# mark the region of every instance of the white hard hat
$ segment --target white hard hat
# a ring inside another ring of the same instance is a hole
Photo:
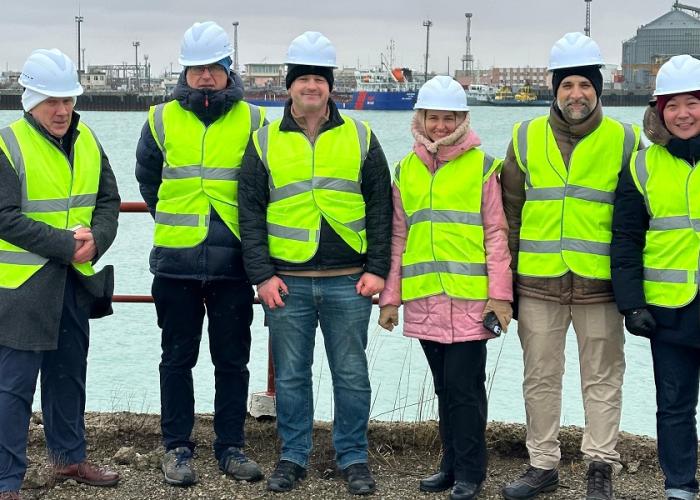
[[[420,88],[414,109],[422,109],[452,111],[469,111],[465,90],[459,83],[449,76],[443,75],[438,75],[429,80]]]
[[[336,61],[336,52],[335,48],[328,38],[318,32],[307,31],[294,39],[289,46],[285,63],[290,64],[337,68]]]
[[[216,23],[212,21],[195,23],[186,31],[182,39],[179,60],[180,64],[185,67],[192,66],[206,65],[217,62],[233,54],[233,50],[228,35],[224,29]]]
[[[603,66],[605,63],[602,58],[599,46],[595,41],[579,32],[573,32],[566,34],[555,43],[550,52],[548,68],[549,71],[566,68],[585,66]]]
[[[700,60],[685,54],[671,57],[667,62],[662,65],[656,77],[656,83],[653,96],[675,94],[700,90]]]
[[[80,83],[76,67],[69,57],[57,49],[38,49],[33,51],[24,64],[18,82],[23,88],[51,97],[75,97],[83,93],[83,89]]]

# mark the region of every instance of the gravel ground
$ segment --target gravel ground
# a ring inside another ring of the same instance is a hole
[[[30,426],[30,466],[22,493],[24,499],[96,500],[105,499],[243,499],[276,498],[281,500],[304,499],[338,499],[355,498],[346,492],[345,483],[335,474],[329,423],[316,423],[314,438],[315,446],[308,478],[297,489],[283,495],[265,491],[265,481],[249,484],[237,482],[226,477],[219,471],[211,449],[213,437],[211,415],[199,415],[193,436],[199,444],[195,465],[200,477],[199,484],[185,489],[168,486],[163,481],[159,467],[161,452],[158,416],[128,413],[103,413],[86,415],[89,455],[93,461],[118,469],[123,479],[116,488],[99,488],[80,485],[70,481],[55,485],[46,466],[41,415],[35,415]],[[436,421],[419,423],[399,423],[371,422],[370,427],[370,464],[379,485],[373,497],[385,499],[413,499],[448,498],[448,493],[430,494],[418,492],[418,479],[434,473],[440,458],[439,441]],[[623,433],[618,447],[625,469],[614,481],[616,499],[663,499],[663,479],[657,464],[655,440]],[[519,475],[526,467],[525,434],[524,425],[491,422],[488,427],[489,475],[479,499],[498,499],[503,484]],[[561,486],[555,493],[541,495],[538,499],[582,499],[585,495],[585,466],[578,451],[581,435],[579,427],[562,428],[562,462],[560,470]],[[268,474],[274,466],[278,451],[274,422],[249,419],[247,426],[248,453]]]

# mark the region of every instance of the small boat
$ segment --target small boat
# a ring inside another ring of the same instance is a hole
[[[525,83],[515,94],[510,86],[503,86],[497,90],[494,96],[489,101],[488,105],[499,106],[550,106],[551,100],[539,99],[537,95],[529,83]]]
[[[482,84],[471,84],[466,88],[467,102],[469,106],[478,106],[489,105],[491,99],[495,97],[497,89],[491,86]]]

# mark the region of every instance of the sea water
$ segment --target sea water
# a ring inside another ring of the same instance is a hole
[[[92,322],[87,385],[87,410],[92,411],[127,411],[156,413],[160,411],[158,365],[160,358],[160,334],[153,305],[116,303],[113,316]],[[432,378],[419,343],[402,336],[400,326],[390,333],[377,326],[378,308],[374,308],[369,327],[368,357],[372,394],[371,418],[388,421],[434,419],[437,414],[437,403],[433,391]],[[488,342],[487,385],[489,393],[489,420],[525,422],[522,392],[522,353],[517,334],[517,322],[513,322],[507,334]],[[142,201],[134,175],[135,151],[142,127],[147,117],[147,112],[82,112],[82,118],[95,131],[111,161],[123,201]],[[152,239],[153,223],[149,214],[121,214],[119,232],[114,244],[98,265],[114,264],[116,273],[115,294],[149,294],[152,278],[147,265]],[[621,428],[631,433],[655,435],[655,400],[650,350],[646,340],[626,335],[626,367]],[[509,142],[513,123],[535,117],[549,111],[541,107],[472,107],[472,127],[481,138],[483,150],[494,156],[503,157]],[[368,121],[383,147],[389,164],[393,165],[411,149],[410,125],[413,112],[345,111],[349,115]],[[561,425],[584,425],[575,333],[570,329],[567,336],[566,358]],[[266,389],[268,350],[268,335],[263,323],[262,308],[255,306],[250,364],[250,392],[260,392]],[[315,350],[313,382],[316,420],[333,420],[331,380],[319,330]],[[212,412],[214,394],[213,367],[210,361],[205,322],[199,362],[194,371],[196,412]],[[631,123],[641,124],[644,108],[605,108],[606,115]],[[21,116],[19,111],[0,111],[0,127]],[[281,116],[282,108],[270,108],[267,116],[272,119]]]

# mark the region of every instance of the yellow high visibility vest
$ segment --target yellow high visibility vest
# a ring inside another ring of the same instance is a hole
[[[488,281],[481,209],[483,183],[500,167],[500,162],[477,149],[472,149],[444,165],[433,175],[416,154],[412,152],[402,159],[396,169],[394,182],[400,192],[408,226],[408,233],[405,251],[402,256],[402,300],[406,301],[444,293],[453,298],[485,301],[488,297]]]
[[[579,276],[595,279],[610,279],[610,244],[612,237],[611,229],[614,194],[621,168],[629,163],[629,159],[638,146],[640,138],[640,128],[605,117],[595,130],[581,139],[574,148],[567,169],[546,115],[529,121],[516,124],[512,136],[515,155],[520,168],[526,175],[525,185],[526,201],[523,208],[517,273],[521,275],[539,277],[556,277],[571,271]]]
[[[264,120],[264,110],[240,100],[224,115],[208,126],[204,125],[193,112],[186,110],[176,100],[149,108],[149,125],[153,136],[163,155],[162,183],[159,188],[156,208],[154,242],[155,246],[174,248],[189,248],[198,245],[206,238],[209,228],[210,206],[214,208],[224,222],[236,237],[240,238],[238,219],[238,176],[243,155],[252,132],[260,127]]]
[[[684,306],[694,299],[698,290],[698,261],[700,254],[700,173],[697,167],[693,168],[685,161],[671,155],[664,146],[654,145],[633,155],[630,167],[633,179],[639,191],[644,197],[650,218],[643,254],[644,277],[643,286],[647,304],[675,308]]]
[[[268,243],[270,255],[277,259],[295,263],[308,262],[318,249],[322,216],[334,231],[353,249],[360,254],[367,253],[367,240],[365,226],[365,204],[361,189],[361,168],[368,151],[371,132],[368,124],[342,115],[344,124],[320,133],[313,145],[302,132],[280,131],[281,120],[277,120],[253,133],[253,141],[259,156],[268,172],[270,196],[267,212]]]
[[[77,129],[79,133],[73,148],[73,167],[64,153],[23,118],[0,130],[0,146],[18,175],[21,186],[21,211],[25,216],[57,228],[68,229],[78,226],[91,227],[92,217],[96,202],[101,171],[101,149],[94,135],[86,125],[79,123]],[[17,289],[47,263],[48,259],[0,239],[0,288]],[[91,262],[80,264],[73,263],[74,269],[85,275],[95,274]]]

